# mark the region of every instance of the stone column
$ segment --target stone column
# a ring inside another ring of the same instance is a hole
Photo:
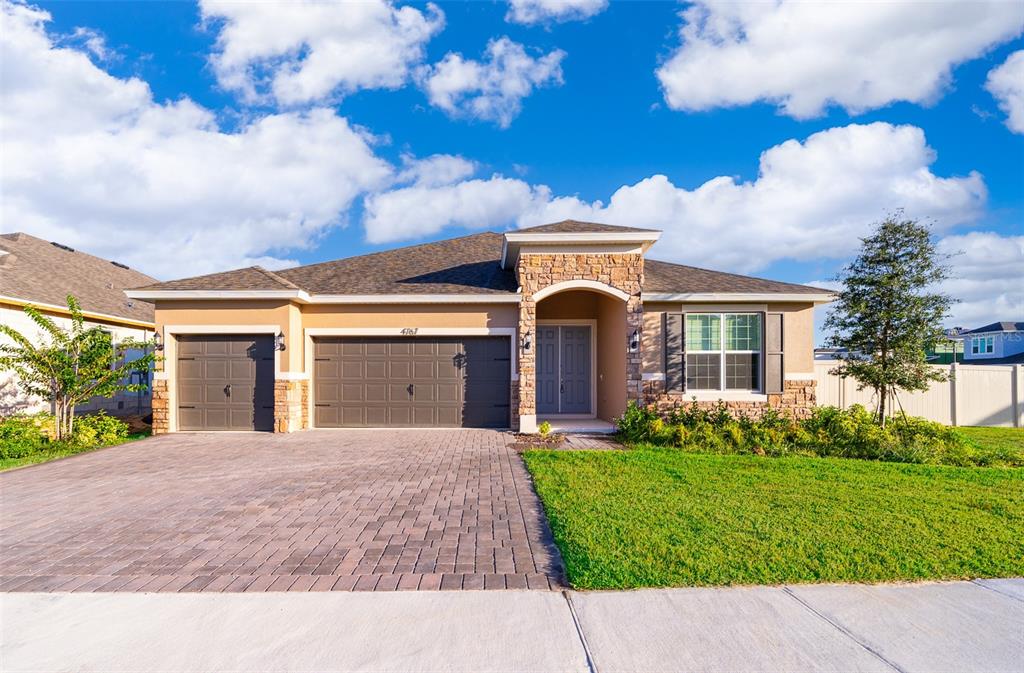
[[[520,303],[517,342],[519,365],[518,395],[512,398],[518,398],[517,413],[513,414],[513,428],[525,433],[536,433],[536,376],[535,372],[536,356],[536,303],[524,287],[522,299]],[[526,334],[530,334],[531,344],[529,349],[523,349],[523,339]]]
[[[152,435],[165,434],[170,431],[169,424],[169,398],[168,381],[165,379],[153,379],[151,385]]]
[[[630,296],[626,306],[627,338],[628,340],[635,330],[639,336],[637,350],[627,352],[626,367],[627,399],[642,404],[643,396],[642,367],[642,354],[640,345],[643,341],[643,307],[639,291]]]

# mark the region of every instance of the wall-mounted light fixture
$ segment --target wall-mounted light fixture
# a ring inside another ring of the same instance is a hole
[[[524,351],[530,350],[532,343],[531,331],[526,331],[523,336],[522,341],[522,347]]]
[[[157,351],[164,351],[164,344],[161,335],[160,331],[154,331],[153,341],[154,345],[154,349]]]
[[[275,349],[279,351],[283,351],[286,349],[285,340],[285,335],[281,332],[275,336]]]
[[[629,341],[628,348],[629,352],[636,352],[639,348],[640,335],[638,330],[634,330],[631,335]]]

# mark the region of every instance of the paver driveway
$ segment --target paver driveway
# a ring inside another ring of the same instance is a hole
[[[498,588],[553,588],[562,586],[561,562],[523,463],[511,447],[508,433],[480,430],[343,430],[290,434],[186,434],[168,435],[0,475],[0,591],[267,591]]]

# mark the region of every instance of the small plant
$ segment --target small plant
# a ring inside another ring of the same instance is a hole
[[[541,436],[547,438],[551,431],[552,427],[549,421],[543,421],[538,427],[538,431]]]
[[[127,439],[129,432],[129,427],[124,421],[108,415],[102,411],[96,414],[84,415],[78,418],[73,437],[74,443],[83,446],[103,446],[121,443]]]
[[[630,401],[626,410],[621,417],[617,419],[617,427],[620,435],[626,442],[636,442],[648,440],[649,436],[650,423],[659,417],[653,410],[638,404],[634,401]]]

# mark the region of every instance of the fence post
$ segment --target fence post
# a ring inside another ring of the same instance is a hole
[[[1012,389],[1014,417],[1014,426],[1018,428],[1024,427],[1024,366],[1016,363],[1013,367],[1013,384]]]
[[[956,361],[950,364],[950,375],[949,379],[950,391],[950,417],[952,426],[958,426],[958,368]]]

